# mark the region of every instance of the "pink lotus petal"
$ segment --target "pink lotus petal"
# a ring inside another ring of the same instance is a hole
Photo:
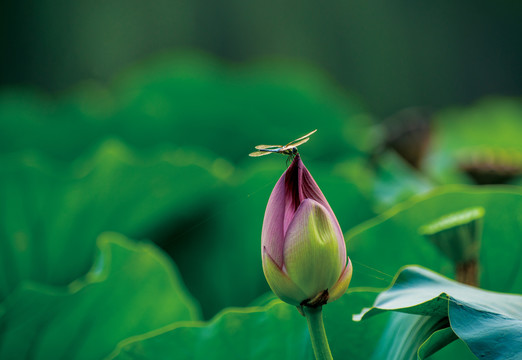
[[[329,289],[329,298],[328,302],[332,302],[342,296],[347,290],[352,277],[353,272],[353,268],[350,260],[348,257],[348,262],[345,268],[337,281],[334,286]]]
[[[280,178],[276,184],[270,196],[265,213],[262,230],[262,242],[261,240],[262,251],[266,251],[279,267],[283,266],[284,229],[285,209],[285,178],[287,171]]]

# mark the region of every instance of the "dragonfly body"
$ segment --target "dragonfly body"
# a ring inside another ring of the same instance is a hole
[[[274,153],[278,153],[291,156],[292,157],[298,154],[297,146],[307,142],[310,136],[318,130],[313,130],[313,131],[299,138],[294,140],[287,144],[283,146],[279,145],[259,145],[255,147],[257,151],[250,153],[249,156],[253,157],[257,157],[267,155]]]

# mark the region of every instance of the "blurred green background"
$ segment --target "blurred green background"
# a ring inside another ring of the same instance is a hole
[[[61,92],[86,79],[108,80],[125,67],[160,51],[175,49],[197,49],[236,63],[276,58],[312,64],[326,71],[338,84],[360,96],[374,113],[385,117],[404,107],[419,105],[437,107],[468,103],[485,95],[519,95],[522,85],[521,2],[512,0],[491,1],[447,0],[430,3],[409,0],[368,2],[363,0],[322,2],[285,0],[276,2],[255,1],[157,0],[59,1],[55,0],[23,1],[5,0],[0,5],[1,42],[0,85],[27,85]]]
[[[519,193],[522,170],[522,3],[515,1],[479,2],[472,1],[425,3],[410,1],[349,2],[173,1],[7,1],[0,3],[1,44],[0,71],[0,327],[10,333],[4,351],[19,351],[17,324],[48,324],[48,307],[66,319],[70,310],[81,325],[85,314],[96,313],[105,320],[104,294],[114,300],[111,305],[128,325],[98,351],[106,355],[118,341],[178,321],[208,319],[228,306],[246,306],[269,290],[261,269],[260,235],[265,207],[272,188],[287,166],[285,157],[274,155],[256,159],[246,156],[259,143],[284,144],[316,128],[318,132],[300,149],[303,160],[330,203],[345,232],[406,199],[444,185],[506,185]],[[370,278],[384,266],[362,259],[359,270]],[[155,312],[141,324],[130,320],[137,308]],[[378,244],[366,242],[354,250],[360,254],[380,252]],[[432,211],[445,214],[443,200]],[[180,307],[169,308],[170,296]],[[67,328],[58,324],[55,334]],[[395,262],[386,275],[393,276]],[[376,285],[387,286],[389,278]],[[155,307],[158,297],[165,301]]]

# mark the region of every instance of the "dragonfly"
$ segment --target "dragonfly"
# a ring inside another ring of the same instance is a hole
[[[274,153],[278,153],[286,155],[290,155],[291,158],[298,154],[297,146],[301,145],[309,141],[310,136],[318,130],[316,129],[307,134],[294,140],[283,146],[281,145],[259,145],[255,146],[256,151],[249,154],[249,156],[254,157],[258,157]]]

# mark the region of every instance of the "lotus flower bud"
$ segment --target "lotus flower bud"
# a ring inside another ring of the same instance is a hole
[[[262,260],[264,273],[268,283],[275,294],[285,302],[298,306],[304,305],[314,307],[333,301],[345,293],[352,276],[352,265],[347,257],[343,234],[336,218],[326,199],[297,154],[290,166],[283,174],[272,191],[265,213],[262,232]]]

